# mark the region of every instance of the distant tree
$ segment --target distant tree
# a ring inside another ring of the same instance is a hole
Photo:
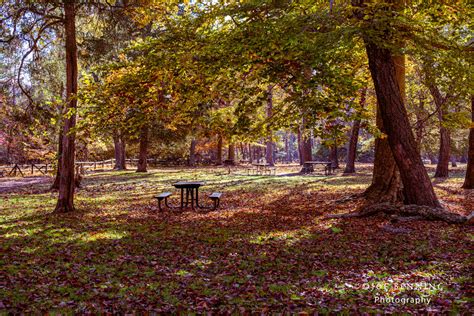
[[[474,189],[474,96],[471,96],[471,111],[472,119],[470,127],[469,139],[468,156],[468,160],[466,174],[464,184],[463,183],[463,188],[468,189]]]

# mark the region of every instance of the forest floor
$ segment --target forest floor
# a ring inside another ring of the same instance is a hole
[[[349,313],[386,312],[434,313],[451,311],[468,313],[473,307],[472,260],[474,233],[472,226],[447,224],[442,222],[414,221],[390,224],[390,219],[383,215],[367,218],[338,219],[324,220],[324,214],[351,212],[359,206],[360,201],[337,203],[338,199],[364,190],[371,181],[370,167],[364,165],[355,176],[296,175],[297,166],[279,172],[294,176],[247,176],[244,170],[233,170],[230,175],[227,168],[152,169],[148,174],[138,174],[132,171],[95,173],[85,176],[75,200],[77,211],[71,214],[52,214],[57,193],[48,191],[49,183],[42,182],[14,187],[0,194],[0,313],[37,312],[96,312],[153,311],[238,312],[308,312],[344,311]],[[159,212],[153,196],[160,192],[173,190],[171,184],[178,180],[205,180],[202,192],[223,191],[221,207],[213,212]],[[437,194],[453,212],[468,214],[474,209],[474,192],[460,189],[462,182],[462,171],[458,168],[448,180],[434,181]],[[385,230],[386,225],[393,225],[402,232],[395,233]]]

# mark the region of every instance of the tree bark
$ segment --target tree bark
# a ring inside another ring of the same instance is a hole
[[[417,122],[416,123],[415,129],[416,135],[416,142],[419,150],[421,153],[423,134],[424,132],[425,118],[423,114],[424,112],[424,100],[421,94],[420,93],[419,100],[419,105],[415,112]]]
[[[331,149],[330,156],[330,160],[332,163],[332,168],[336,169],[340,168],[339,167],[338,147],[336,139],[334,139],[334,144],[331,146],[330,151]]]
[[[306,120],[303,116],[300,134],[301,142],[301,159],[302,163],[313,160],[312,159],[312,151],[311,136],[304,132],[304,131],[306,127]]]
[[[76,124],[76,115],[77,101],[76,97],[77,93],[77,79],[78,75],[76,35],[75,26],[75,1],[69,0],[64,0],[64,7],[65,42],[66,56],[66,113],[72,113],[64,118],[63,140],[63,153],[61,157],[61,162],[59,188],[59,194],[56,206],[54,211],[61,213],[74,211],[74,205],[73,201],[74,197],[75,181],[75,135],[74,128]]]
[[[58,190],[59,188],[60,179],[61,171],[61,164],[63,148],[63,126],[60,127],[58,142],[57,163],[56,174],[55,179],[51,187],[52,190]]]
[[[355,173],[355,161],[357,153],[357,146],[360,127],[361,120],[360,119],[356,119],[353,124],[351,131],[350,142],[349,140],[347,159],[346,166],[344,172],[344,174],[348,174]]]
[[[408,118],[401,91],[402,87],[398,84],[396,69],[396,61],[389,49],[381,47],[366,38],[365,41],[369,64],[370,69],[375,88],[381,116],[387,135],[388,141],[400,173],[404,189],[405,203],[409,204],[424,205],[434,207],[440,207],[440,204],[433,189],[432,183],[424,166],[415,141]]]
[[[222,135],[218,135],[217,152],[217,165],[222,165],[222,158],[223,144],[223,140]]]
[[[360,117],[357,117],[354,121],[351,131],[350,142],[349,140],[347,159],[346,165],[344,173],[347,174],[355,173],[355,161],[357,153],[357,147],[360,127],[361,121]],[[361,112],[365,105],[366,99],[367,87],[362,88],[359,104]]]
[[[195,138],[192,138],[190,145],[190,151],[189,162],[189,166],[195,166],[196,164],[196,154],[195,152],[197,141]]]
[[[438,162],[434,178],[444,178],[449,176],[450,149],[451,143],[450,131],[444,126],[446,109],[446,104],[451,96],[449,92],[443,97],[436,83],[435,78],[432,72],[433,62],[429,57],[425,57],[423,63],[423,71],[425,75],[425,82],[435,103],[438,113],[439,124],[440,144],[438,155]]]
[[[114,151],[115,163],[114,170],[126,170],[126,166],[125,161],[126,160],[125,153],[125,143],[123,137],[120,132],[118,133],[114,133],[113,139],[114,141]]]
[[[365,198],[373,203],[382,203],[386,202],[393,203],[402,202],[403,198],[401,181],[399,171],[394,158],[387,138],[385,134],[386,133],[380,113],[379,106],[377,106],[376,124],[379,130],[383,133],[383,137],[378,137],[375,141],[375,155],[372,182],[363,194]]]
[[[302,162],[311,161],[312,159],[312,152],[311,139],[309,135],[304,135],[303,133],[302,138]]]
[[[470,129],[469,137],[468,154],[468,158],[466,174],[465,179],[463,186],[463,188],[468,189],[474,189],[474,96],[471,96],[471,105],[472,119]]]
[[[148,140],[148,127],[149,126],[145,125],[141,128],[140,136],[139,151],[139,158],[136,172],[147,172],[147,162]]]
[[[437,178],[444,178],[449,176],[449,170],[450,154],[451,142],[450,131],[443,125],[444,119],[444,110],[440,106],[438,113],[440,127],[439,131],[440,135],[440,144],[438,158],[438,162],[436,170],[434,177]],[[438,102],[435,103],[438,104]]]
[[[230,144],[229,142],[228,151],[228,160],[230,160],[234,162],[235,160],[235,145],[232,141]]]
[[[268,123],[267,125],[267,132],[266,153],[266,161],[270,166],[274,166],[274,158],[273,151],[274,147],[273,138],[271,127]],[[267,89],[267,103],[266,112],[267,120],[270,120],[273,114],[273,86],[269,85]]]
[[[246,160],[247,158],[245,147],[243,143],[241,142],[240,141],[240,146],[241,158],[242,160]]]
[[[301,125],[298,129],[297,139],[298,145],[298,154],[299,164],[302,165],[303,165],[303,161],[302,148],[303,147],[301,133]]]

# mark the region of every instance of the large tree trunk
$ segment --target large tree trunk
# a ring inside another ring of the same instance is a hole
[[[197,140],[193,137],[190,144],[190,151],[189,162],[189,166],[195,166],[196,164],[196,155],[195,151],[197,142]]]
[[[348,148],[347,160],[345,169],[343,173],[348,174],[355,173],[355,161],[357,153],[357,147],[359,135],[361,120],[359,116],[354,120],[351,130],[351,134],[349,143]],[[359,102],[360,108],[360,112],[364,108],[366,99],[367,87],[364,87],[361,91],[360,101]]]
[[[114,133],[113,139],[114,141],[114,151],[115,163],[114,170],[126,170],[126,166],[125,147],[125,143],[123,137],[120,133]]]
[[[77,61],[77,50],[75,28],[75,1],[69,0],[64,0],[64,7],[65,42],[66,54],[66,112],[73,114],[64,118],[63,140],[63,153],[61,157],[61,162],[58,200],[56,205],[55,212],[69,212],[74,211],[74,205],[73,201],[74,197],[75,181],[75,135],[74,128],[76,124],[76,116],[75,112],[77,107],[77,78],[78,74]]]
[[[267,131],[266,152],[266,161],[269,165],[274,166],[274,158],[273,151],[274,147],[272,131],[270,126],[268,123],[267,127]],[[267,100],[266,115],[268,120],[270,120],[273,114],[273,86],[269,85],[267,89]]]
[[[468,153],[468,158],[466,174],[465,179],[463,186],[463,188],[468,189],[474,189],[474,96],[471,96],[471,102],[472,120],[470,128],[469,138]]]
[[[222,135],[218,135],[217,152],[217,165],[222,165],[222,158],[223,144],[223,140]]]
[[[140,136],[139,151],[139,156],[136,173],[137,172],[147,172],[147,162],[148,140],[148,127],[149,126],[145,125],[141,128]]]
[[[394,203],[403,201],[400,175],[388,141],[384,133],[386,133],[380,113],[379,106],[377,106],[376,124],[378,128],[384,135],[384,137],[378,137],[375,141],[375,155],[372,182],[363,194],[366,199],[373,203],[382,203],[387,202]]]
[[[397,80],[396,65],[395,61],[389,49],[380,47],[376,43],[366,39],[366,49],[369,62],[369,66],[374,84],[379,105],[381,117],[388,137],[388,141],[400,173],[404,189],[405,203],[409,204],[424,205],[434,207],[440,207],[440,204],[433,189],[430,179],[421,159],[411,127],[409,122],[400,87]]]
[[[60,127],[60,128],[58,140],[58,146],[57,159],[58,159],[57,163],[56,174],[55,179],[51,187],[52,190],[58,190],[59,188],[60,179],[61,171],[61,163],[63,151],[63,126]]]

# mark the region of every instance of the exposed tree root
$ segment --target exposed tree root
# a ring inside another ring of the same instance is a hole
[[[352,213],[327,215],[326,218],[341,218],[364,217],[374,215],[379,213],[392,214],[403,216],[409,216],[413,217],[414,216],[429,220],[441,220],[450,223],[459,224],[472,221],[474,212],[467,216],[465,216],[450,212],[443,208],[435,208],[427,206],[413,205],[397,205],[386,203],[381,203],[364,207],[357,211]]]

